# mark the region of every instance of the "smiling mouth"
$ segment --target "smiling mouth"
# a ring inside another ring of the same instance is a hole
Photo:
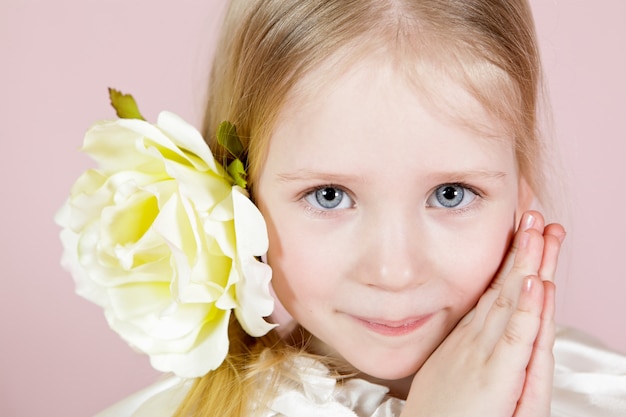
[[[401,336],[412,332],[416,330],[426,323],[431,316],[431,315],[430,315],[398,321],[392,321],[354,317],[356,321],[364,325],[368,329],[376,333],[387,336]]]

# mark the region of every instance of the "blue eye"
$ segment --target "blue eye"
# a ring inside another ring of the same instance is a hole
[[[349,208],[353,206],[352,199],[342,190],[336,187],[330,186],[323,186],[309,193],[305,196],[305,200],[314,207],[324,210],[329,210]]]
[[[472,202],[476,198],[476,194],[468,188],[458,184],[445,184],[440,186],[428,197],[427,204],[430,207],[451,208],[449,209],[457,208],[461,208],[466,206]]]

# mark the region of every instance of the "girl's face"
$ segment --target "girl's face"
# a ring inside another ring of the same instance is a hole
[[[268,261],[273,269],[273,286],[280,301],[295,320],[319,340],[325,353],[339,356],[364,373],[381,379],[398,379],[414,374],[460,319],[473,307],[499,267],[522,207],[520,182],[511,140],[503,136],[487,138],[454,122],[449,117],[437,115],[384,57],[370,57],[328,83],[312,88],[320,74],[313,74],[303,81],[309,93],[292,97],[283,110],[270,141],[268,154],[256,185],[256,200],[268,223],[270,242]],[[470,116],[479,126],[498,128],[462,88],[442,79],[440,92],[466,116]]]

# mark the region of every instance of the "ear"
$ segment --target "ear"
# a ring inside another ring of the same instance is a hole
[[[517,229],[521,219],[523,213],[531,209],[532,206],[535,199],[535,194],[533,190],[528,183],[526,179],[521,175],[518,181],[518,201],[515,213],[515,228]]]

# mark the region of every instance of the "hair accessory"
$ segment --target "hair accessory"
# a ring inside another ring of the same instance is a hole
[[[109,89],[111,102],[121,120],[96,122],[85,134],[83,150],[97,162],[98,168],[84,172],[72,187],[70,196],[54,220],[62,227],[61,238],[64,249],[62,265],[71,272],[76,284],[77,293],[102,307],[110,327],[134,348],[148,355],[154,368],[184,377],[199,377],[218,367],[225,359],[228,349],[228,324],[232,310],[245,331],[255,337],[262,336],[275,326],[263,319],[272,313],[274,302],[269,290],[271,268],[256,259],[267,251],[268,239],[264,219],[245,191],[245,166],[241,159],[243,150],[234,126],[227,122],[222,123],[217,133],[219,143],[237,158],[226,169],[216,161],[201,135],[196,129],[171,112],[161,112],[154,126],[143,119],[132,96]]]

